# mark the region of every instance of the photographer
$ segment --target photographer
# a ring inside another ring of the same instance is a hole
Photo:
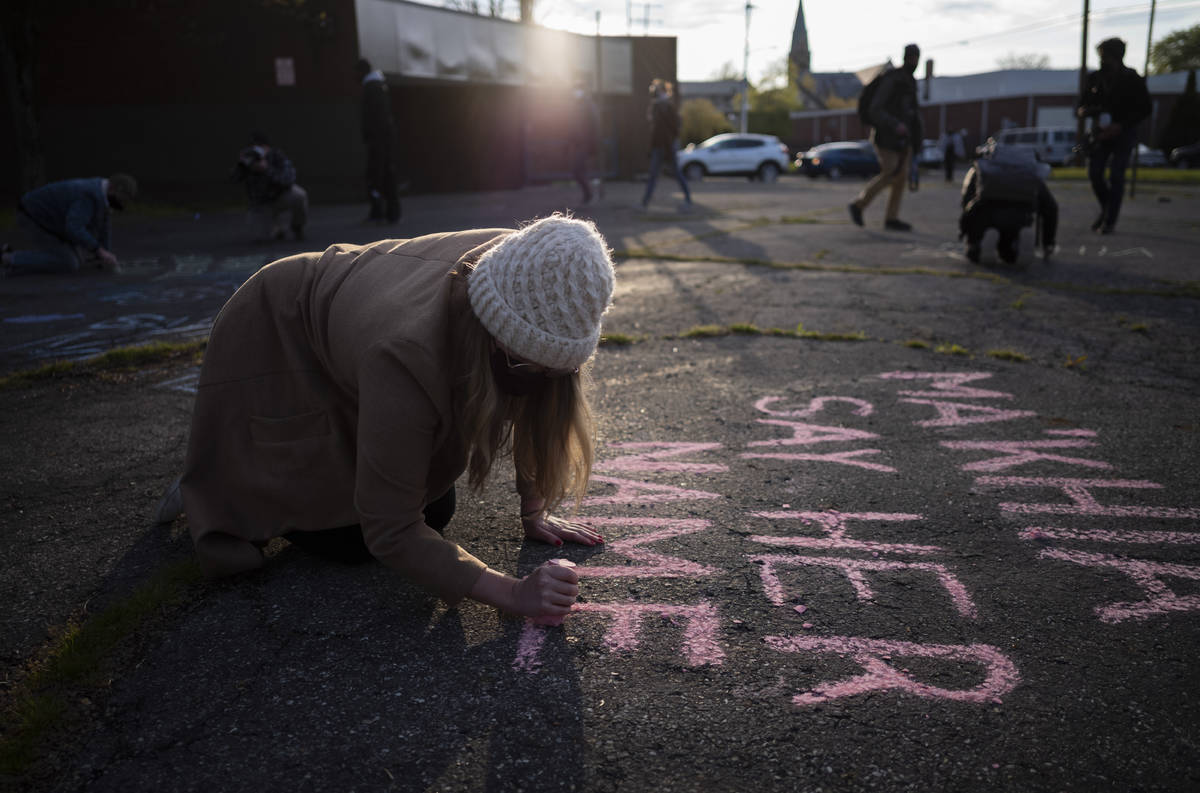
[[[881,170],[865,187],[848,207],[851,218],[856,225],[863,226],[862,212],[885,187],[891,187],[885,214],[885,229],[897,231],[911,231],[911,225],[897,218],[915,152],[922,140],[922,123],[918,108],[916,82],[914,76],[919,61],[920,51],[918,45],[910,44],[905,47],[903,65],[882,75],[877,89],[866,111],[871,123],[871,138]]]
[[[1109,38],[1096,46],[1100,59],[1100,69],[1089,74],[1078,111],[1078,117],[1092,119],[1088,151],[1088,172],[1094,193],[1100,205],[1100,212],[1090,228],[1102,234],[1112,233],[1120,211],[1124,187],[1124,174],[1136,141],[1136,127],[1153,111],[1145,80],[1134,70],[1124,65],[1125,42],[1118,38]],[[1105,178],[1106,166],[1110,171],[1109,179]]]
[[[296,171],[292,163],[280,149],[272,147],[263,133],[253,133],[251,141],[252,145],[242,150],[231,176],[236,181],[244,182],[249,203],[248,222],[259,230],[259,239],[284,240],[285,232],[282,222],[285,215],[290,215],[290,227],[297,241],[303,238],[308,212],[307,194],[296,182]]]

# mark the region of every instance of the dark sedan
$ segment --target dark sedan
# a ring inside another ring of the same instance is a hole
[[[1169,158],[1170,163],[1175,166],[1181,168],[1190,168],[1200,166],[1200,141],[1192,144],[1175,148],[1171,152]]]
[[[868,141],[851,142],[824,143],[805,152],[797,158],[795,164],[798,170],[812,178],[824,175],[834,180],[846,175],[872,176],[880,172],[880,167],[872,147]]]

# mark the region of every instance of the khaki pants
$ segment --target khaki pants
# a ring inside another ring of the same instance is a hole
[[[891,188],[886,209],[885,220],[893,220],[898,218],[901,201],[907,185],[907,177],[911,165],[912,151],[910,147],[901,152],[885,149],[874,144],[874,149],[882,171],[866,184],[855,200],[855,204],[862,210],[870,204],[877,194],[887,187]]]
[[[307,223],[308,203],[306,191],[298,185],[293,184],[289,189],[272,201],[251,207],[248,212],[248,223],[255,231],[260,239],[269,239],[284,230],[283,222],[290,217],[290,227],[299,237]]]

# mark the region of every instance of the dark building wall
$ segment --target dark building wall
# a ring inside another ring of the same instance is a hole
[[[105,174],[122,169],[137,176],[146,202],[242,201],[241,187],[228,182],[229,169],[254,129],[263,132],[292,159],[313,202],[363,199],[365,156],[359,121],[360,84],[353,67],[359,53],[353,0],[129,0],[92,5],[77,0],[60,0],[56,13],[41,20],[42,38],[36,73],[36,93],[48,180]],[[397,126],[398,172],[418,192],[507,189],[538,180],[569,178],[563,118],[566,93],[520,87],[393,79],[389,80]],[[605,171],[608,178],[629,178],[646,166],[645,87],[653,76],[675,81],[675,38],[640,37],[632,39],[633,93],[601,96]],[[15,163],[9,158],[0,169],[5,200],[14,200],[19,192]],[[275,58],[293,58],[296,85],[277,85]],[[7,101],[0,110],[0,144],[12,151],[15,144]]]

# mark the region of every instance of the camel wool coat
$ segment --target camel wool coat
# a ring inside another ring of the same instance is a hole
[[[410,240],[387,240],[364,246],[336,245],[321,253],[295,255],[265,266],[242,285],[222,309],[213,326],[199,382],[181,487],[192,540],[219,531],[257,544],[286,533],[360,524],[368,550],[377,558],[453,604],[470,592],[486,565],[424,524],[423,507],[447,492],[466,467],[467,451],[453,419],[455,316],[470,309],[462,277],[450,276],[512,232],[500,228],[430,235]]]

